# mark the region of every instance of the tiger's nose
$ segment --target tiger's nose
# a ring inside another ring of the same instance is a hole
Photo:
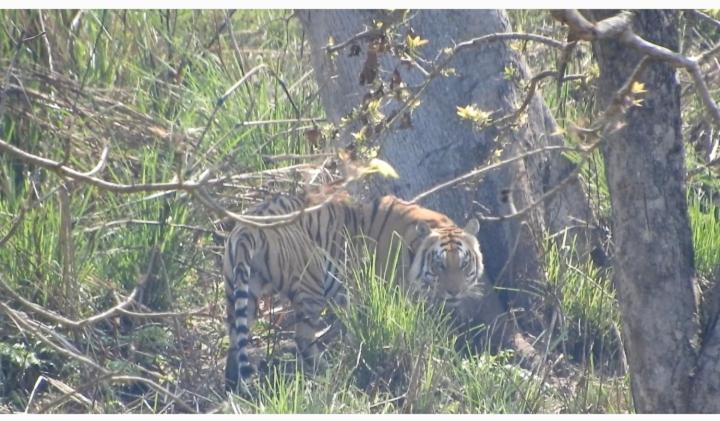
[[[458,304],[460,300],[459,295],[460,294],[456,294],[446,293],[444,299],[444,300],[448,305],[453,306]]]

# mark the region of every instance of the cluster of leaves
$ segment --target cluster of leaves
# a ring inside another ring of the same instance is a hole
[[[372,22],[371,28],[352,41],[347,47],[349,57],[358,57],[364,59],[359,76],[359,85],[366,87],[367,91],[358,105],[340,121],[336,133],[347,132],[352,139],[351,143],[345,146],[355,159],[374,158],[380,146],[378,140],[386,130],[400,130],[412,127],[412,113],[422,103],[415,94],[421,87],[409,86],[402,77],[403,73],[412,69],[422,57],[422,47],[428,44],[430,40],[424,39],[411,28],[406,25],[412,13],[404,9],[395,11],[380,12],[378,18]],[[343,49],[344,45],[336,45],[332,38],[327,47],[331,57],[336,57]],[[381,64],[384,60],[393,68],[388,72],[381,71]],[[390,73],[386,80],[380,75]]]

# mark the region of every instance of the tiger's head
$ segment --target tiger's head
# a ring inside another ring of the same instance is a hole
[[[472,218],[464,228],[460,228],[454,225],[432,228],[427,222],[421,221],[416,225],[417,235],[422,241],[415,254],[409,273],[413,289],[435,301],[440,301],[451,307],[457,306],[463,298],[467,296],[480,281],[484,271],[482,256],[476,235],[479,230],[479,220]]]

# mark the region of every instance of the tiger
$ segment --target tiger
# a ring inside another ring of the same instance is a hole
[[[348,200],[332,200],[301,213],[292,223],[270,227],[257,227],[239,222],[227,237],[223,262],[230,342],[225,371],[226,389],[233,391],[246,387],[246,381],[255,371],[247,355],[250,330],[256,314],[256,299],[273,293],[289,301],[295,311],[295,343],[300,357],[313,366],[320,362],[315,336],[323,326],[321,314],[326,305],[343,296],[342,263],[347,257],[348,240],[361,239],[376,258],[376,273],[383,274],[388,256],[396,249],[398,237],[401,241],[398,283],[408,291],[419,291],[430,300],[451,307],[455,306],[478,285],[484,271],[483,260],[478,239],[479,223],[474,217],[461,229],[446,215],[391,196],[386,196],[364,203],[353,203]],[[301,197],[278,196],[245,213],[253,215],[280,215],[304,209],[305,203]]]

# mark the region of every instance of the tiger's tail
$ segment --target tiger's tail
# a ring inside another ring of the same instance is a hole
[[[247,352],[247,347],[249,340],[249,318],[254,317],[255,303],[251,299],[249,291],[249,284],[251,267],[245,262],[236,262],[237,254],[234,249],[242,244],[234,244],[230,237],[226,246],[226,253],[224,261],[224,274],[226,286],[228,322],[230,335],[230,346],[227,357],[225,374],[226,380],[226,389],[233,391],[238,391],[238,387],[245,388],[246,380],[254,374],[254,369],[249,360]]]

